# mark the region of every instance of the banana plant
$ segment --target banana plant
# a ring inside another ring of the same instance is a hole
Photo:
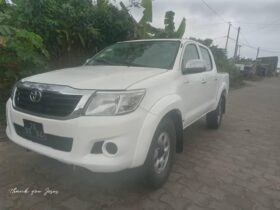
[[[140,25],[140,33],[143,38],[147,38],[149,37],[148,32],[149,22],[152,22],[152,14],[153,16],[152,9],[152,0],[142,0],[141,3],[141,5],[144,9],[142,18],[139,23]]]
[[[150,25],[153,19],[152,4],[152,0],[142,0],[140,5],[144,8],[143,15],[141,19],[138,24],[139,26],[139,33],[141,38],[148,38],[152,36],[148,35],[153,33],[154,37],[163,38],[182,38],[185,32],[186,26],[186,20],[187,19],[183,18],[176,32],[175,29],[174,22],[174,18],[175,12],[171,11],[166,12],[165,21],[164,19],[165,25],[165,29],[158,29]],[[121,6],[123,10],[128,12],[128,10],[121,1]]]
[[[182,38],[185,32],[186,26],[186,20],[187,19],[183,18],[175,34],[176,34],[176,38]]]
[[[153,17],[152,8],[152,0],[142,0],[141,5],[144,9],[142,19],[141,18],[140,23],[143,23],[152,22],[152,15]]]

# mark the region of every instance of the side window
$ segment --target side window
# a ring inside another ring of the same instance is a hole
[[[188,44],[185,49],[183,57],[182,68],[184,68],[185,67],[187,62],[191,60],[198,59],[199,59],[198,49],[197,49],[196,45],[192,44]]]
[[[208,50],[206,48],[199,46],[201,52],[202,58],[205,62],[207,71],[211,71],[213,67],[212,60]]]

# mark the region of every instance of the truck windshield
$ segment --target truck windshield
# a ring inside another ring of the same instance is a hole
[[[131,66],[146,67],[157,68],[170,69],[173,67],[177,54],[180,45],[180,41],[177,41],[147,41],[127,42],[117,43],[103,50],[88,61],[86,65],[106,65]]]

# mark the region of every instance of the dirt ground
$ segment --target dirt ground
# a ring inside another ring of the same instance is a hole
[[[176,162],[168,182],[159,190],[153,191],[143,186],[134,173],[101,174],[95,174],[79,168],[75,168],[26,150],[7,140],[4,133],[3,124],[0,128],[0,210],[10,209],[15,210],[55,210],[59,209],[66,210],[115,209],[123,210],[144,209],[189,210],[212,209],[230,210],[234,209],[251,210],[280,209],[280,78],[269,78],[259,82],[251,82],[245,87],[230,92],[227,107],[227,111],[221,129],[217,131],[206,130],[204,118],[185,130],[184,152],[176,156]]]

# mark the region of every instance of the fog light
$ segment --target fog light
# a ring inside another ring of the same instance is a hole
[[[108,154],[113,155],[115,155],[117,153],[118,149],[117,145],[115,143],[109,142],[104,144],[104,148]]]
[[[101,141],[94,143],[93,148],[92,146],[91,153],[94,154],[101,154],[102,152],[102,148],[104,141]]]

